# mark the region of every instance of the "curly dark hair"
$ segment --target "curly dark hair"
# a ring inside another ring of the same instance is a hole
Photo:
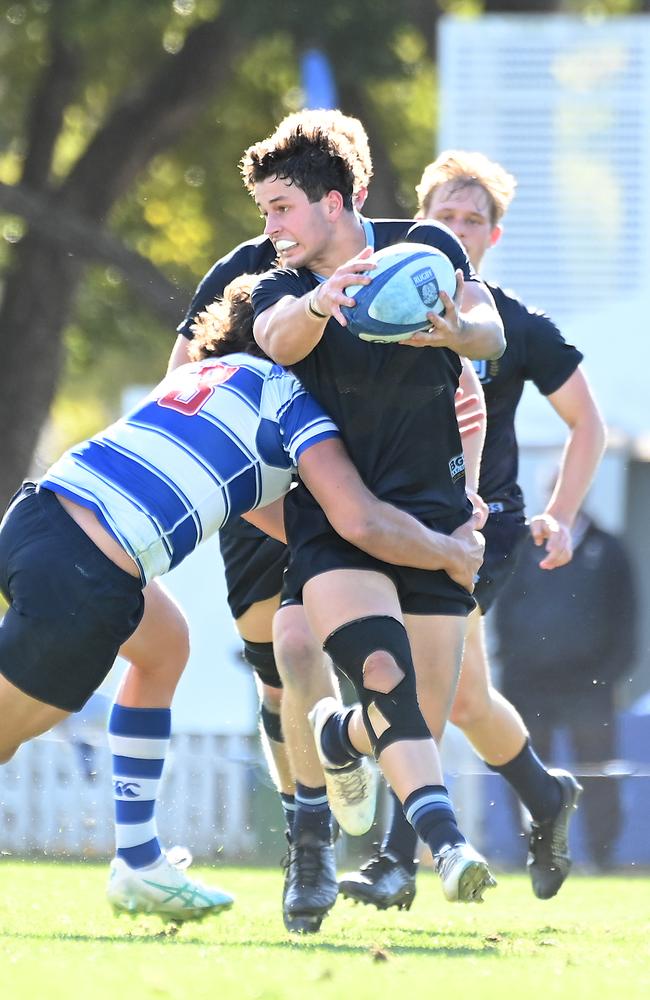
[[[249,147],[245,152],[240,162],[241,175],[249,193],[253,193],[255,183],[276,177],[290,182],[303,191],[311,203],[319,201],[330,191],[335,190],[341,194],[345,208],[352,211],[356,176],[358,168],[358,156],[349,138],[341,132],[335,133],[318,127],[306,129],[299,125],[292,129],[279,128],[269,137]]]
[[[210,357],[220,357],[234,353],[247,353],[258,357],[267,358],[267,356],[255,341],[253,335],[253,324],[254,314],[251,299],[252,290],[260,275],[243,274],[228,284],[224,290],[223,297],[208,305],[204,311],[198,314],[191,328],[194,338],[190,343],[189,352],[190,359],[194,361]]]

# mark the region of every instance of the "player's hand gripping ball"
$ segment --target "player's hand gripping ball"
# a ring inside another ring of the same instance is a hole
[[[350,285],[345,288],[345,295],[355,299],[355,307],[342,306],[341,310],[347,321],[347,330],[362,340],[381,343],[391,343],[409,338],[412,334],[429,327],[427,313],[434,312],[440,315],[444,310],[444,305],[439,296],[441,289],[453,298],[456,287],[456,278],[453,264],[443,252],[425,244],[405,242],[379,250],[368,259],[376,264],[376,268],[368,273],[372,280],[368,285]]]

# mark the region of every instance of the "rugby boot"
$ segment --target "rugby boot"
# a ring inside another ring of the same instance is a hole
[[[339,882],[339,892],[345,897],[384,910],[394,906],[401,910],[409,910],[415,897],[416,889],[415,872],[411,873],[396,859],[379,849],[358,871],[343,875]]]
[[[184,871],[189,862],[185,859],[174,863],[164,853],[156,864],[145,869],[132,869],[118,855],[111,861],[107,897],[115,913],[123,912],[134,916],[140,914],[156,914],[167,920],[179,921],[199,920],[211,913],[217,913],[232,906],[234,901],[233,897],[217,888],[210,888],[188,878]]]
[[[330,808],[342,830],[353,836],[358,836],[367,832],[372,825],[375,813],[378,784],[378,775],[375,767],[368,759],[364,757],[341,766],[334,765],[327,757],[323,750],[321,742],[321,734],[325,724],[333,714],[341,710],[341,706],[332,696],[319,700],[309,714],[309,721],[313,731],[316,748],[324,773],[324,778]]]
[[[331,842],[323,841],[304,831],[296,840],[290,840],[288,855],[284,863],[286,869],[283,893],[283,920],[287,930],[296,933],[314,933],[319,930],[323,919],[335,903],[338,892],[334,848]]]
[[[527,864],[535,896],[540,899],[549,899],[556,895],[570,872],[571,864],[568,842],[568,829],[583,789],[576,779],[567,771],[551,768],[549,772],[560,784],[562,792],[562,804],[556,818],[540,823],[532,822],[529,840],[529,850]]]
[[[491,876],[486,860],[467,843],[456,845],[446,845],[434,857],[435,868],[441,879],[444,895],[449,902],[483,902],[483,892],[488,888],[496,886],[496,880]]]

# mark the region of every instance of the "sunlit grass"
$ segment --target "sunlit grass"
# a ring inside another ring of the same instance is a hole
[[[0,996],[9,1000],[91,998],[213,998],[217,1000],[316,1000],[424,997],[485,998],[633,998],[650,996],[650,877],[573,877],[554,901],[536,901],[524,876],[503,876],[483,906],[453,906],[443,901],[436,877],[428,872],[420,877],[417,898],[410,913],[379,912],[340,900],[317,935],[297,939],[286,934],[281,919],[281,877],[279,871],[232,868],[200,872],[205,881],[217,882],[237,896],[233,910],[198,924],[164,925],[156,918],[114,918],[104,898],[106,870],[103,866],[0,861]]]

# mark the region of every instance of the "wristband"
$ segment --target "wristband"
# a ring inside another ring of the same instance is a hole
[[[314,299],[319,287],[312,290],[307,297],[306,302],[306,308],[308,313],[315,318],[320,320],[329,318],[327,315],[319,311],[314,305]]]

